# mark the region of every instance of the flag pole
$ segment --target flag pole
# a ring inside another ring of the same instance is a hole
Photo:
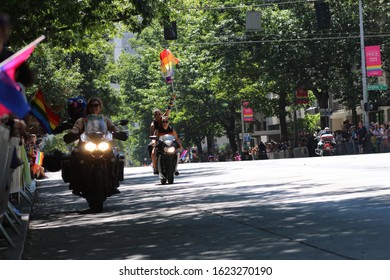
[[[26,50],[32,47],[33,46],[35,46],[46,38],[44,37],[46,36],[42,35],[35,40],[17,52],[0,63],[0,68],[4,65],[11,61],[16,57],[18,56]]]
[[[173,106],[175,102],[176,96],[174,89],[174,87],[173,82],[174,84],[173,79],[171,84],[172,88],[172,98],[171,96],[172,106]],[[177,106],[175,106],[176,108],[176,112],[177,110]]]

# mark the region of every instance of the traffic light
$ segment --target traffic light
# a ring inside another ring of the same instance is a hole
[[[364,103],[364,111],[368,112],[371,111],[378,111],[378,103],[376,102],[368,102]]]
[[[177,32],[176,21],[172,21],[169,26],[165,26],[164,29],[164,39],[167,40],[176,40],[177,38]]]
[[[367,112],[369,111],[370,104],[367,102],[365,103],[364,104],[364,111]]]
[[[329,8],[329,4],[324,2],[321,0],[316,2],[315,3],[315,8],[316,12],[317,24],[318,29],[326,29],[331,27],[331,16]]]

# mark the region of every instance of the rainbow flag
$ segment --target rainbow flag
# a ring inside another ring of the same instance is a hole
[[[45,37],[43,35],[38,38],[13,55],[2,62],[0,64],[0,71],[4,72],[13,80],[15,80],[15,72],[16,68],[20,66],[21,64],[27,60],[34,50],[37,44],[41,42]]]
[[[43,162],[44,154],[43,152],[37,152],[36,158],[35,160],[35,164],[42,166]]]
[[[183,161],[184,160],[187,154],[188,150],[184,150],[181,155],[180,157]]]
[[[60,117],[51,110],[47,105],[44,98],[42,91],[39,89],[32,99],[30,103],[31,109],[31,111],[35,118],[39,121],[43,128],[45,132],[46,133],[53,134],[53,130],[59,125],[60,121]]]
[[[167,83],[172,83],[172,79],[174,74],[174,66],[180,62],[168,49],[166,49],[161,52],[160,53],[160,66],[162,75]]]
[[[21,91],[19,91],[19,86],[4,72],[0,71],[0,117],[6,114],[14,113],[18,118],[23,119],[27,114],[30,110],[30,107],[26,101],[25,97]]]
[[[13,113],[21,119],[25,117],[30,110],[29,106],[25,99],[24,95],[20,92],[20,88],[15,82],[15,71],[21,64],[27,60],[34,50],[36,45],[42,41],[46,37],[41,36],[25,47],[2,62],[0,64],[0,116],[6,114]]]

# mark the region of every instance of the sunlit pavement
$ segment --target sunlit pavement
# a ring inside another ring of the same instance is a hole
[[[184,164],[179,165],[180,174],[172,185],[162,185],[150,167],[127,168],[124,183],[120,188],[122,194],[108,198],[103,214],[87,214],[87,204],[84,199],[72,195],[67,186],[60,178],[60,173],[48,173],[51,178],[40,183],[30,223],[30,228],[23,258],[28,259],[272,259],[390,259],[390,224],[388,220],[390,213],[390,154],[363,155],[231,162]]]

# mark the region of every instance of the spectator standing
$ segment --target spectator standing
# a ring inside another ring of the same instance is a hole
[[[367,147],[366,142],[367,134],[368,134],[367,130],[363,124],[364,123],[360,121],[358,124],[358,128],[356,130],[356,138],[358,142],[359,152],[361,154],[365,152]]]
[[[40,152],[40,148],[38,144],[37,143],[37,135],[33,134],[31,134],[28,139],[26,145],[27,156],[28,156],[30,162],[30,166],[31,174],[32,178],[41,179],[47,178],[44,171],[44,168],[40,165],[36,163],[36,159]]]
[[[370,132],[372,136],[372,142],[374,150],[374,152],[380,152],[380,148],[382,140],[382,138],[384,134],[384,130],[383,125],[379,125],[379,123],[375,123],[373,128],[370,129]]]

